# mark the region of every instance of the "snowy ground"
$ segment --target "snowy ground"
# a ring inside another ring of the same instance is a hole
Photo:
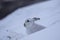
[[[60,40],[59,36],[60,37],[59,33],[60,35],[60,0],[50,0],[52,1],[48,1],[41,3],[39,3],[25,7],[24,8],[18,9],[10,15],[4,19],[2,20],[0,20],[0,40],[20,40],[20,39],[23,40],[38,40],[36,39],[41,40]],[[27,35],[26,30],[23,25],[25,20],[25,19],[29,18],[33,18],[31,17],[40,17],[41,19],[42,20],[35,22],[38,24],[44,25],[46,28],[47,26],[47,28],[43,30],[36,33],[34,33],[28,36],[25,35]],[[22,37],[27,36],[24,38]],[[10,37],[9,38],[9,36],[10,36]],[[23,39],[21,39],[21,38],[22,38]]]

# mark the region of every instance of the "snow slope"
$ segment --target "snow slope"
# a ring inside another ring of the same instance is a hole
[[[18,9],[7,17],[5,19],[1,20],[0,21],[0,36],[1,34],[0,40],[8,40],[7,36],[10,36],[12,37],[11,40],[16,40],[16,39],[20,40],[20,39],[23,40],[38,40],[36,39],[41,40],[51,40],[49,39],[54,40],[60,40],[59,36],[60,37],[59,33],[60,35],[59,29],[60,31],[60,26],[59,28],[60,24],[60,0],[49,0],[51,1],[42,2],[44,3],[39,3],[32,5],[19,9]],[[42,20],[35,22],[38,24],[44,25],[46,28],[47,26],[47,28],[43,30],[36,33],[34,33],[28,36],[25,35],[27,35],[26,30],[23,25],[25,20],[25,19],[29,18],[33,18],[31,17],[40,17],[41,19]],[[13,37],[16,35],[17,37]],[[27,36],[24,38],[22,37]],[[13,36],[13,34],[14,34],[14,35]],[[18,36],[18,35],[19,35],[20,36]],[[9,38],[10,38],[11,37],[9,37]],[[22,38],[23,39],[21,39],[21,38]]]
[[[52,28],[48,28],[44,30],[37,32],[33,34],[21,39],[22,40],[60,40],[60,22],[58,22],[52,26],[50,27]],[[19,40],[20,40],[20,39],[19,38]]]

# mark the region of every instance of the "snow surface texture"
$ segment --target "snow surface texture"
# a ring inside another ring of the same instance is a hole
[[[45,29],[45,27],[41,25],[36,24],[35,21],[40,20],[40,18],[34,17],[33,18],[29,18],[25,20],[24,27],[26,28],[27,34],[31,34],[37,32],[37,31],[41,31],[41,30]]]
[[[14,12],[3,20],[0,20],[0,40],[9,40],[7,39],[11,40],[9,39],[13,40],[17,40],[15,39],[22,40],[38,40],[36,39],[41,40],[60,40],[60,0],[49,0],[51,1],[42,2],[44,3],[39,3],[29,6],[19,9]],[[26,30],[23,25],[26,18],[32,18],[33,17],[37,17],[41,18],[41,20],[36,22],[38,24],[40,24],[46,27],[47,27],[47,28],[41,31],[39,31],[36,33],[34,33],[28,36],[25,35],[27,35],[25,31]],[[7,30],[10,32],[5,31]],[[22,37],[27,36],[24,38]],[[16,34],[17,37],[15,37]],[[17,36],[18,35],[20,36]],[[7,36],[7,37],[6,38],[6,36]],[[20,37],[21,37],[21,38],[20,39]]]
[[[18,33],[11,31],[6,30],[2,30],[1,32],[0,30],[0,40],[17,40],[22,38],[23,36],[24,38],[24,35],[20,33]]]

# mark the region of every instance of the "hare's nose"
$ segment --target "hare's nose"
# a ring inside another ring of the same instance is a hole
[[[26,27],[26,24],[24,22],[24,27]]]

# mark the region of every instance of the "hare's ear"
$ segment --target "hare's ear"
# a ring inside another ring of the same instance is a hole
[[[36,20],[40,20],[40,18],[35,17],[32,19]]]

